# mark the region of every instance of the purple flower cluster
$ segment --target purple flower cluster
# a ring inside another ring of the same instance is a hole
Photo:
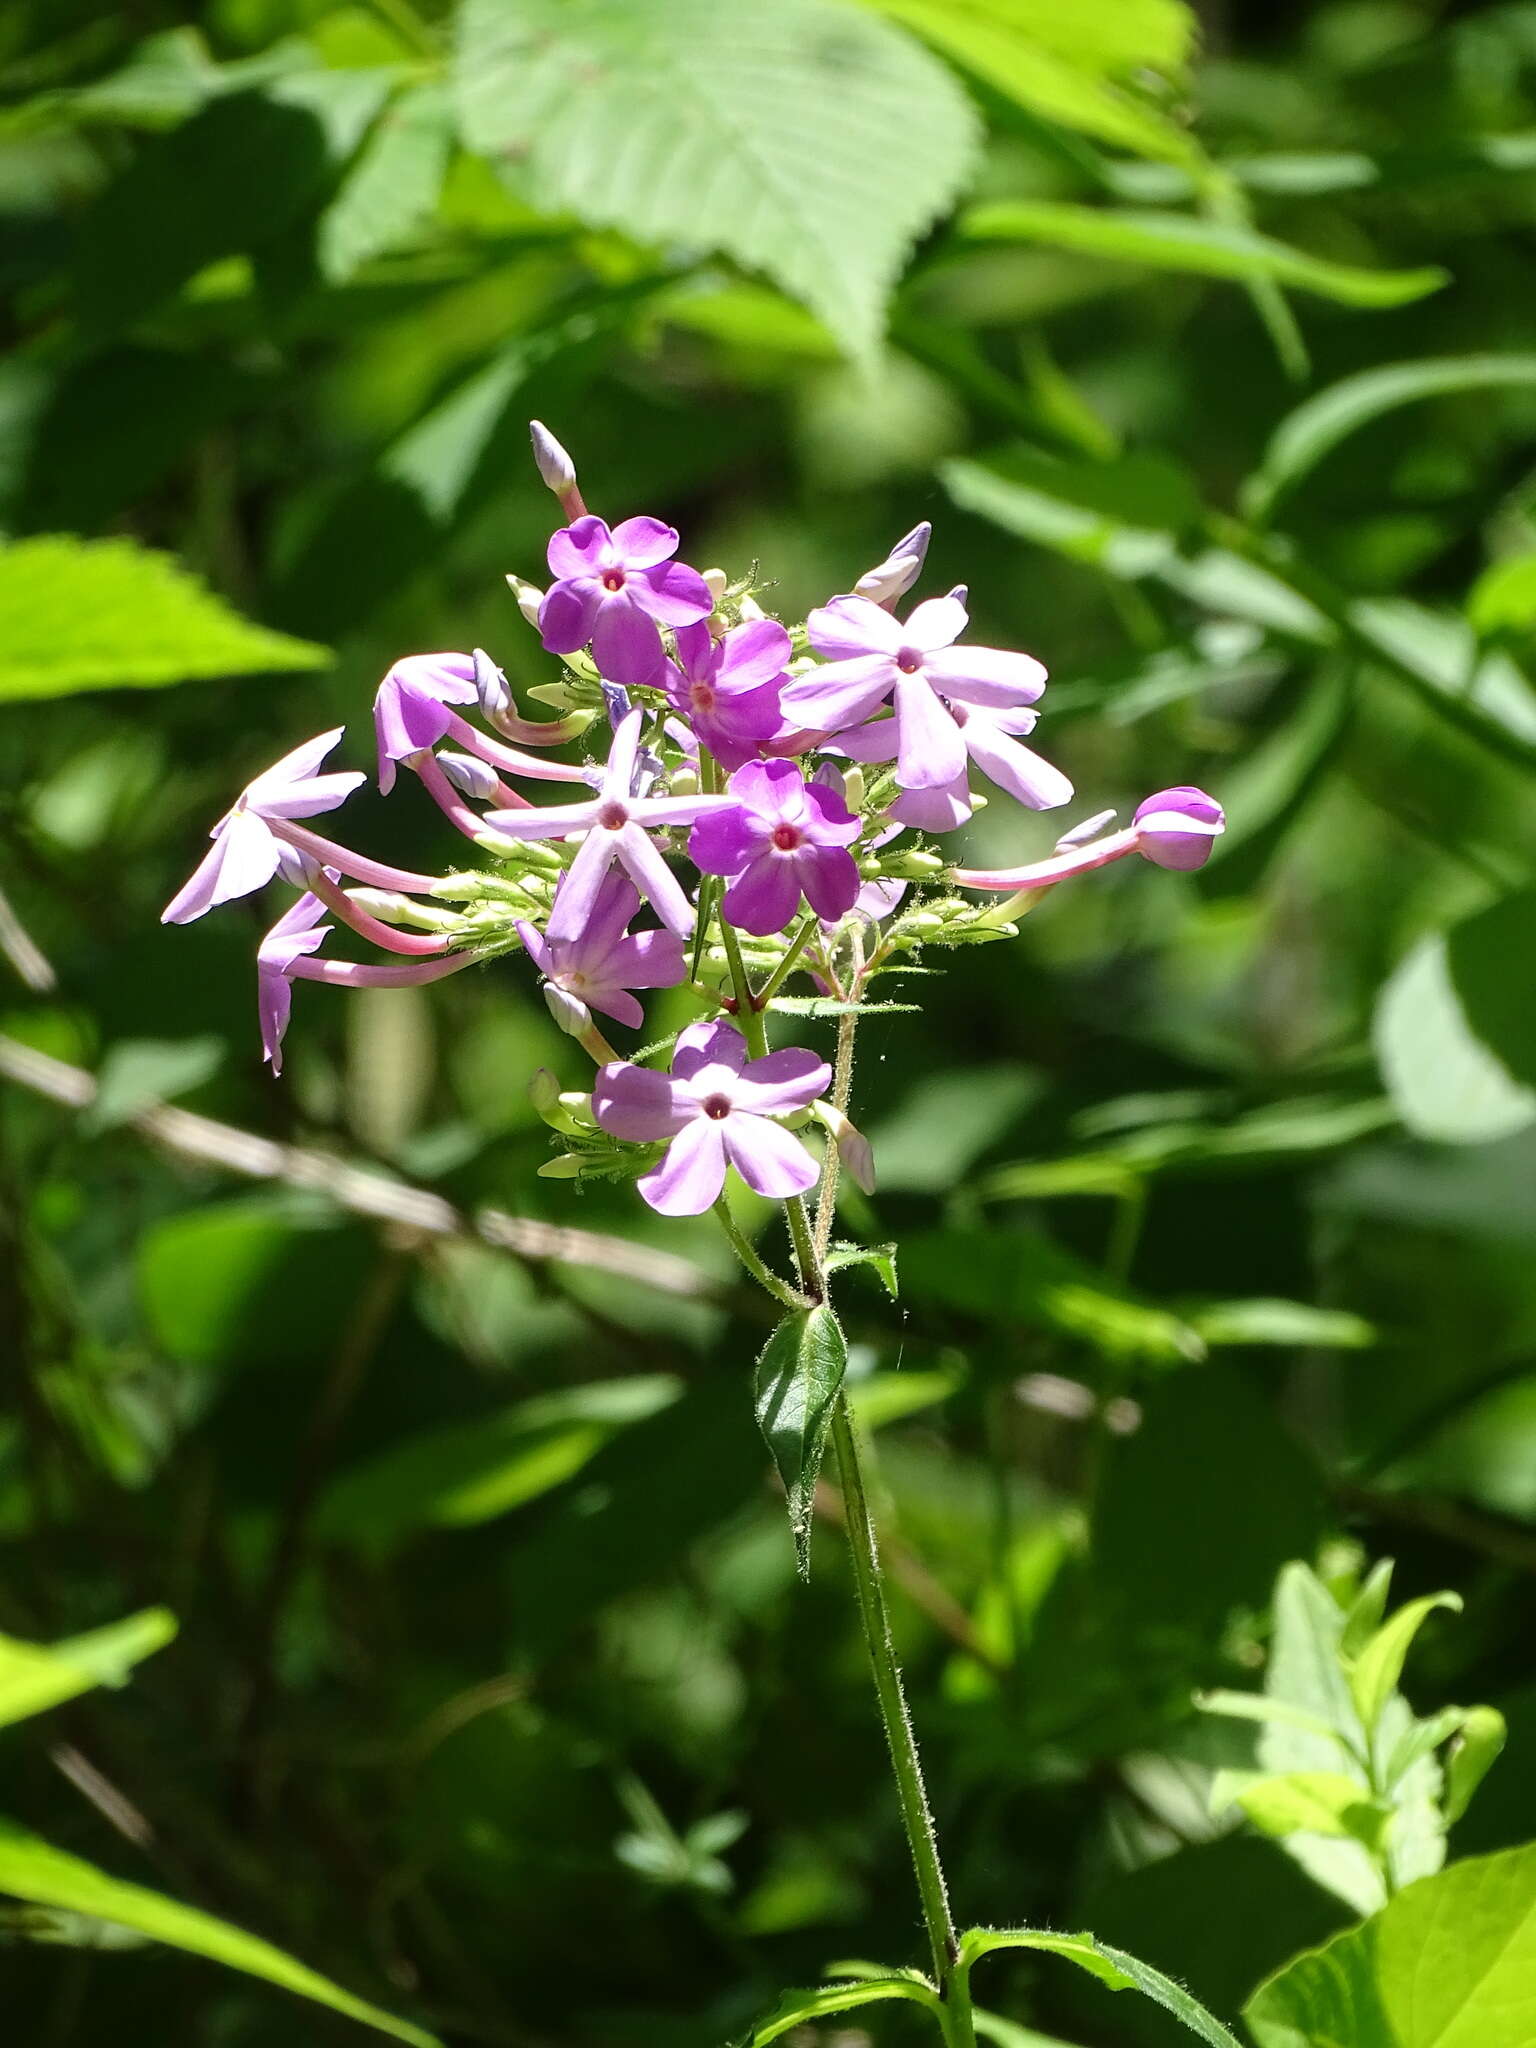
[[[563,680],[534,692],[563,711],[542,721],[520,711],[505,675],[481,650],[405,656],[386,674],[373,701],[378,788],[388,794],[405,768],[478,857],[469,870],[432,877],[355,854],[303,822],[340,806],[365,777],[320,769],[342,732],[325,732],[253,779],[213,829],[211,849],[163,915],[181,924],[280,879],[299,893],[257,947],[259,1013],[265,1054],[277,1072],[296,979],[388,987],[431,980],[517,950],[537,969],[552,1016],[598,1063],[588,1109],[559,1112],[584,1147],[571,1170],[624,1171],[627,1146],[667,1146],[638,1177],[643,1197],[665,1214],[697,1214],[719,1200],[729,1167],[757,1193],[775,1201],[804,1192],[817,1171],[791,1120],[812,1109],[859,1180],[868,1180],[868,1147],[839,1108],[822,1103],[831,1070],[807,1049],[766,1050],[766,1017],[785,978],[801,970],[816,991],[849,1001],[917,944],[1005,934],[995,915],[954,897],[955,887],[1022,897],[1135,851],[1164,868],[1198,869],[1224,825],[1219,805],[1185,786],[1149,796],[1125,831],[1104,831],[1112,813],[1060,841],[1048,857],[1006,871],[954,868],[906,832],[943,834],[967,822],[977,805],[971,770],[1031,811],[1069,802],[1072,783],[1029,746],[1047,673],[1032,656],[968,644],[964,588],[896,610],[924,568],[926,525],[793,630],[763,614],[749,589],[680,563],[676,530],[649,516],[608,524],[585,509],[569,458],[543,427],[534,429],[535,460],[569,520],[549,541],[550,587],[538,593],[512,579],[547,651],[565,658]],[[647,990],[672,990],[706,1016],[678,1031],[670,1073],[619,1058],[593,1015],[638,1030]],[[338,924],[391,957],[359,962],[320,957]],[[543,803],[531,792],[546,781],[577,785],[570,800]]]

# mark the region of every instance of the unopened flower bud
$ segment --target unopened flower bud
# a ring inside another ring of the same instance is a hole
[[[573,461],[563,446],[541,422],[530,421],[530,435],[534,459],[541,480],[565,505],[565,501],[576,489],[577,480]]]
[[[883,877],[919,880],[942,872],[946,865],[942,857],[933,853],[914,848],[899,851],[876,862],[876,872]]]
[[[702,579],[709,591],[714,604],[717,608],[729,585],[729,578],[724,568],[712,567],[701,572]]]
[[[277,872],[283,881],[295,888],[305,892],[312,889],[321,872],[320,865],[314,858],[283,841],[278,840],[277,845]]]
[[[416,922],[423,908],[402,893],[366,887],[351,887],[346,892],[349,901],[364,913],[382,921],[393,924]]]
[[[678,797],[697,795],[700,789],[700,779],[696,765],[691,763],[674,770],[669,781],[669,794]]]
[[[913,586],[921,572],[925,560],[932,529],[928,522],[923,522],[895,544],[887,558],[858,579],[854,587],[856,593],[888,609]]]
[[[506,577],[507,584],[512,591],[521,613],[530,624],[537,626],[539,614],[545,593],[535,585],[514,574],[508,573]]]
[[[856,1184],[867,1195],[873,1195],[876,1188],[876,1176],[872,1149],[867,1139],[846,1115],[826,1102],[815,1105],[815,1112],[835,1142],[842,1164]]]
[[[548,1123],[559,1101],[560,1091],[557,1078],[547,1069],[542,1067],[534,1071],[528,1083],[528,1092],[531,1103],[542,1119]]]
[[[842,770],[842,786],[844,801],[849,810],[855,812],[860,810],[866,798],[866,782],[862,766],[850,765]]]
[[[512,710],[512,698],[505,674],[483,649],[473,649],[474,676],[481,712],[492,723]]]
[[[466,796],[487,803],[498,801],[505,793],[499,778],[488,765],[476,757],[446,750],[438,756],[439,764],[452,784]]]
[[[1065,851],[1089,843],[1114,822],[1117,813],[1112,808],[1100,812],[1072,827],[1057,840],[1055,851]]]
[[[579,1038],[592,1027],[591,1013],[585,1004],[550,981],[543,984],[543,996],[550,1014],[560,1030],[571,1036]]]
[[[582,1173],[588,1163],[587,1156],[581,1153],[567,1153],[556,1157],[540,1165],[536,1171],[537,1177],[557,1179],[575,1179]]]
[[[812,783],[828,789],[846,804],[846,779],[843,771],[835,761],[824,760],[818,763],[809,779]]]
[[[749,593],[741,598],[739,609],[740,620],[744,623],[760,621],[768,615]]]
[[[1159,867],[1183,871],[1199,869],[1209,859],[1215,839],[1226,829],[1223,808],[1204,792],[1190,786],[1178,786],[1155,793],[1138,806],[1133,819],[1137,850]]]

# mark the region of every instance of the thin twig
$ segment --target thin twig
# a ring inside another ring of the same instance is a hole
[[[136,1112],[127,1123],[142,1136],[173,1154],[246,1178],[271,1181],[323,1194],[344,1210],[433,1237],[483,1242],[533,1263],[550,1262],[600,1270],[668,1294],[697,1299],[714,1299],[719,1292],[712,1277],[685,1258],[604,1234],[482,1208],[469,1217],[439,1195],[317,1149],[284,1144],[162,1102]],[[96,1098],[96,1080],[87,1072],[0,1034],[0,1078],[69,1107],[82,1110]]]
[[[50,994],[57,988],[58,979],[53,966],[21,923],[4,892],[0,890],[0,948],[24,984],[35,993]]]

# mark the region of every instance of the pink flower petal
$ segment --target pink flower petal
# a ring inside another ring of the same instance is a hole
[[[629,570],[641,570],[659,565],[675,555],[679,542],[678,530],[653,517],[642,515],[626,519],[613,529],[612,538],[616,558]]]
[[[923,675],[902,676],[896,685],[895,706],[899,729],[897,779],[905,789],[949,786],[965,770],[966,752],[962,733]]]
[[[723,1132],[725,1153],[751,1190],[769,1199],[778,1200],[809,1190],[819,1176],[817,1167],[800,1141],[788,1132],[761,1117],[736,1112],[714,1128]]]
[[[613,538],[605,521],[593,515],[584,515],[569,527],[555,531],[548,544],[547,559],[551,574],[560,579],[595,577],[616,561]]]
[[[602,1066],[595,1076],[592,1098],[593,1115],[600,1128],[619,1138],[634,1141],[653,1141],[676,1136],[697,1114],[690,1103],[679,1101],[673,1077],[654,1069],[621,1062]]]
[[[726,1166],[723,1122],[699,1115],[674,1139],[663,1159],[637,1182],[639,1191],[650,1206],[662,1214],[676,1216],[701,1215],[711,1208],[723,1189]]]
[[[833,662],[878,653],[894,656],[906,642],[904,628],[879,606],[867,598],[854,595],[835,596],[826,606],[811,611],[806,623],[811,648]]]

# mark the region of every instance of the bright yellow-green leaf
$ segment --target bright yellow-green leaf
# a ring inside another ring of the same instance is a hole
[[[1034,242],[1115,261],[1248,283],[1266,279],[1359,308],[1387,308],[1406,304],[1440,288],[1449,280],[1445,271],[1429,268],[1395,271],[1375,270],[1314,257],[1270,237],[1236,226],[1182,214],[1083,206],[1044,200],[1005,200],[977,206],[962,216],[958,229],[967,239]]]
[[[214,1916],[143,1887],[117,1879],[10,1822],[0,1821],[0,1893],[32,1904],[80,1914],[139,1932],[151,1939],[257,1977],[351,2017],[414,2048],[441,2048],[434,2036],[349,1993],[268,1942]]]
[[[0,1636],[0,1727],[25,1719],[100,1686],[118,1686],[126,1682],[132,1667],[171,1641],[178,1630],[175,1618],[164,1608],[153,1608],[98,1630],[46,1646]]]
[[[85,541],[64,534],[24,539],[0,548],[0,702],[104,689],[157,687],[189,681],[323,668],[331,660],[327,649],[257,625],[240,617],[173,559],[124,539]]]

